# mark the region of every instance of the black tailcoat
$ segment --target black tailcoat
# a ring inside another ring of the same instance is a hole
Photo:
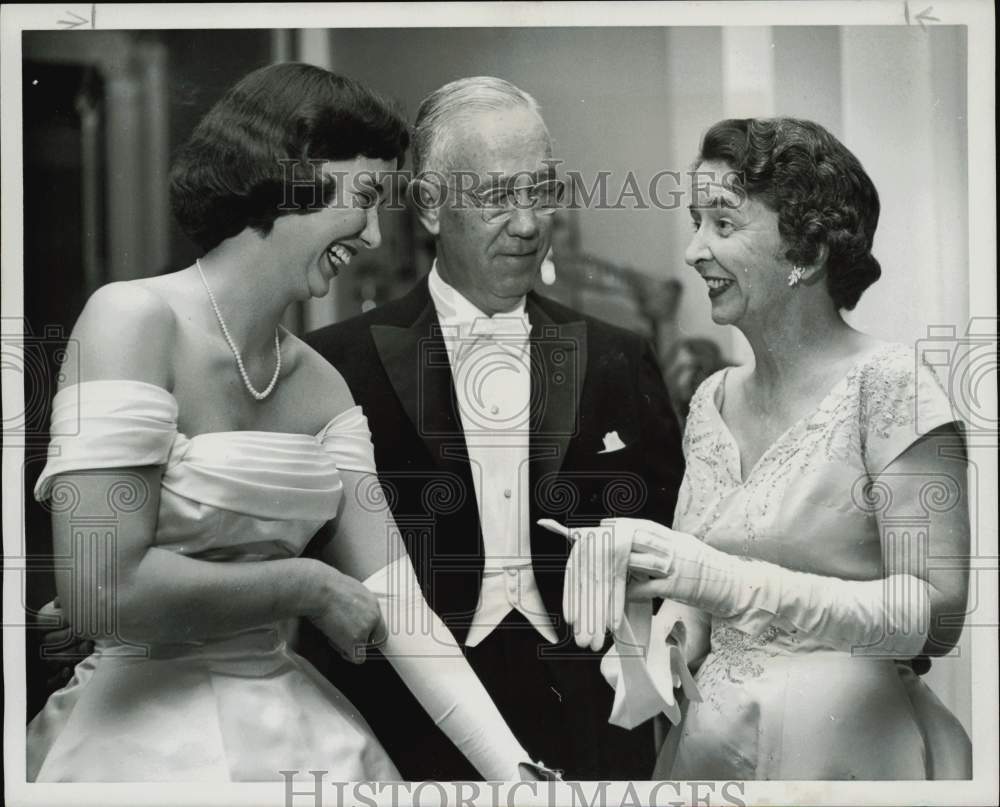
[[[466,649],[467,657],[529,754],[575,779],[645,779],[651,775],[654,758],[651,722],[630,732],[608,725],[613,692],[599,673],[600,654],[577,649],[561,616],[563,575],[569,547],[566,539],[535,526],[543,516],[572,525],[593,524],[605,516],[633,516],[670,524],[683,470],[679,431],[651,347],[634,334],[580,314],[532,292],[525,303],[531,326],[531,407],[528,472],[531,501],[518,503],[530,510],[532,563],[541,596],[560,637],[559,644],[549,645],[515,613],[478,646]],[[343,374],[371,429],[380,481],[428,601],[462,644],[478,603],[484,556],[475,490],[446,348],[425,278],[406,296],[367,313],[309,334],[307,341]],[[478,775],[433,724],[378,653],[358,668],[340,660],[312,630],[305,629],[304,651],[358,707],[407,779],[477,779]],[[609,433],[616,432],[624,448],[602,453]]]

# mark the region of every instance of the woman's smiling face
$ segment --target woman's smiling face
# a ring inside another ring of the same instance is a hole
[[[788,292],[787,279],[791,266],[784,257],[785,247],[778,231],[778,214],[762,203],[750,197],[732,182],[733,171],[725,162],[702,162],[692,175],[692,201],[689,207],[695,232],[685,252],[685,261],[697,270],[708,286],[713,321],[719,324],[740,325],[766,317],[768,310],[781,301]]]
[[[332,279],[363,249],[374,249],[380,245],[379,207],[384,194],[378,180],[393,170],[395,164],[377,158],[357,157],[351,160],[325,162],[322,171],[336,182],[334,195],[328,204],[313,212],[280,216],[275,223],[268,238],[283,264],[299,266],[303,272],[296,296],[300,299],[323,296],[328,293]]]

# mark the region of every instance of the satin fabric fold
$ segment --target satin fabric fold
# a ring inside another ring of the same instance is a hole
[[[65,782],[192,781],[282,781],[282,769],[311,782],[310,770],[322,770],[335,780],[399,780],[399,774],[365,722],[343,695],[286,644],[287,624],[276,624],[195,642],[133,646],[108,639],[97,642],[95,653],[77,665],[73,679],[53,695],[27,729],[27,772],[29,781]],[[357,406],[333,418],[318,435],[259,432],[218,432],[187,437],[177,431],[177,403],[169,391],[140,381],[95,381],[64,389],[54,399],[51,454],[35,492],[40,499],[52,494],[55,477],[72,471],[163,465],[155,546],[215,562],[253,562],[297,555],[322,523],[336,515],[343,487],[338,466],[357,471],[374,471],[373,451],[365,417]]]
[[[149,649],[150,657],[127,656],[120,646],[104,646],[78,665],[68,685],[54,694],[27,730],[27,780],[43,782],[283,781],[281,770],[296,771],[295,780],[312,781],[308,770],[322,770],[334,780],[398,780],[400,776],[358,712],[335,687],[277,637],[253,632],[218,643]]]
[[[281,519],[293,512],[297,519],[321,522],[333,518],[343,490],[336,460],[321,450],[315,437],[280,433],[229,432],[204,434],[189,438],[178,434],[162,480],[163,491],[215,508],[237,512],[260,519]]]
[[[367,418],[359,405],[346,410],[331,421],[317,436],[326,453],[334,459],[339,469],[364,473],[375,473],[376,469],[373,444]]]
[[[70,471],[153,465],[162,465],[167,461],[177,432],[177,402],[169,392],[152,384],[135,381],[91,381],[67,387],[59,391],[53,399],[47,464],[36,484],[34,495],[40,501],[49,497],[54,479],[58,474]]]

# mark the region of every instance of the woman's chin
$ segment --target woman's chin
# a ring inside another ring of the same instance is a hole
[[[324,275],[310,278],[308,284],[308,294],[302,300],[315,299],[320,299],[328,295],[332,288],[334,279],[333,276],[328,277]]]
[[[718,325],[736,325],[740,317],[736,312],[728,311],[723,307],[717,308],[713,306],[711,313],[711,317],[714,323]]]
[[[747,298],[739,294],[735,288],[731,288],[714,298],[710,298],[711,309],[710,314],[714,323],[718,325],[727,325],[738,326],[744,320],[747,313]]]

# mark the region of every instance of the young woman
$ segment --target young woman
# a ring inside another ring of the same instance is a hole
[[[36,488],[37,497],[52,500],[56,552],[73,560],[73,571],[58,574],[58,595],[77,634],[96,639],[96,649],[28,727],[28,778],[37,781],[281,781],[283,771],[322,770],[336,780],[393,780],[400,776],[363,719],[337,690],[286,645],[285,623],[301,616],[313,621],[341,653],[361,662],[366,644],[378,643],[426,709],[487,779],[533,777],[528,760],[444,626],[427,608],[378,487],[367,421],[337,370],[278,324],[289,304],[325,295],[334,276],[361,250],[379,246],[378,175],[400,165],[409,139],[405,124],[385,101],[356,82],[309,65],[281,63],[245,76],[201,121],[175,163],[171,189],[174,214],[205,253],[192,267],[163,276],[108,285],[92,296],[73,331],[81,362],[64,368],[65,379],[53,403],[51,458]],[[74,531],[85,517],[110,509],[118,516],[113,537]],[[330,531],[323,561],[298,556],[323,525]]]

